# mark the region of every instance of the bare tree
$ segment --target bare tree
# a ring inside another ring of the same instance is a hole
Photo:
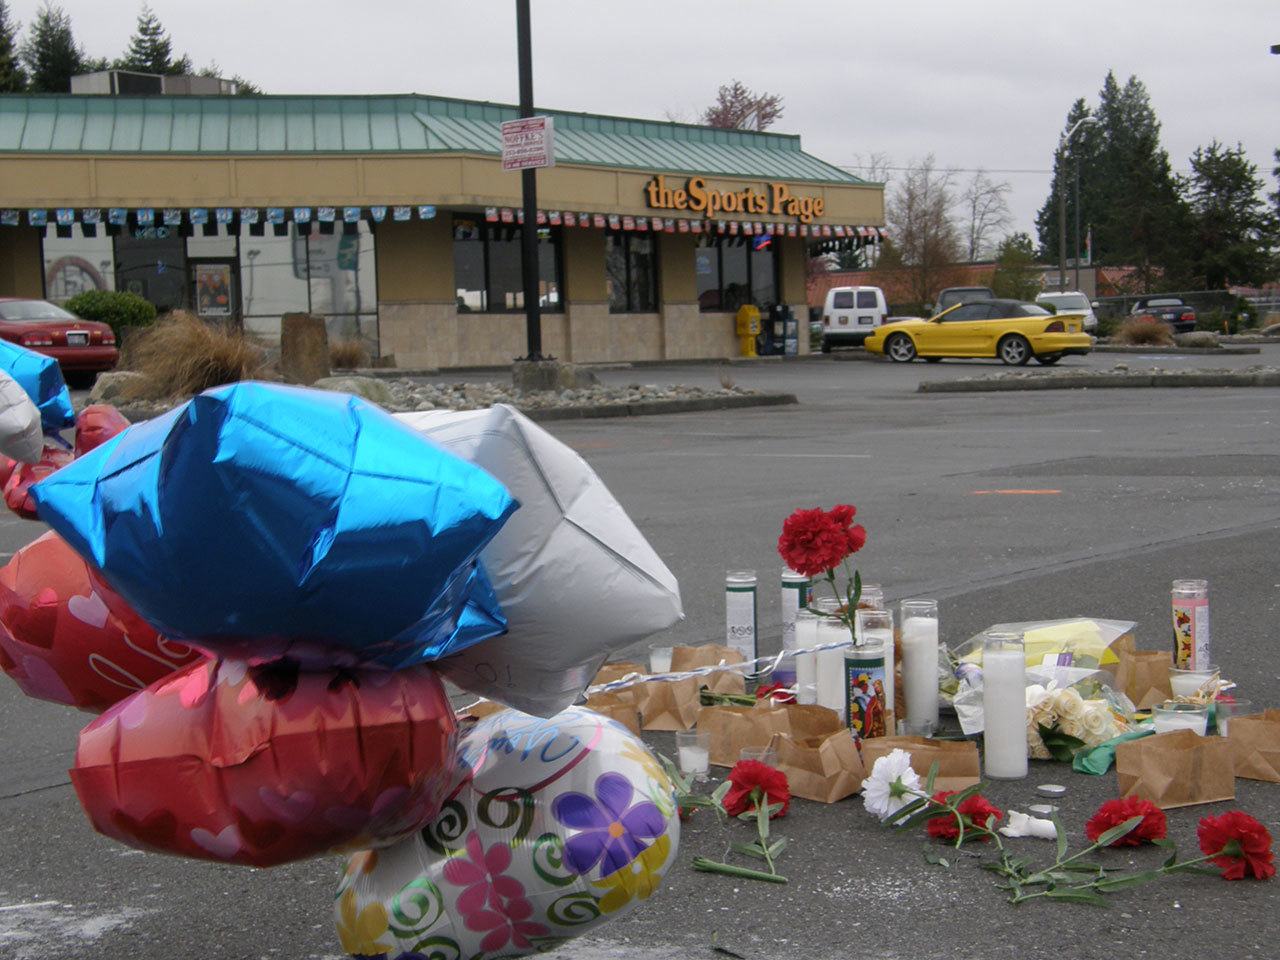
[[[854,154],[851,163],[844,168],[857,176],[874,183],[888,184],[891,178],[890,166],[892,161],[888,153],[880,152],[872,152],[866,155],[860,154]]]
[[[702,122],[708,125],[726,129],[742,129],[765,130],[783,114],[783,101],[781,95],[754,92],[736,79],[730,83],[719,87],[715,102],[702,113]]]
[[[965,186],[959,197],[965,229],[965,242],[968,260],[972,262],[990,255],[994,248],[994,238],[1011,226],[1013,218],[1006,198],[1012,187],[1007,181],[994,182],[986,171],[979,167]]]
[[[895,265],[899,262],[908,273],[914,299],[921,303],[931,301],[950,275],[962,249],[960,235],[952,216],[954,203],[952,171],[937,169],[934,156],[930,154],[920,161],[911,163],[890,194],[886,204],[886,220],[894,252],[891,262]]]

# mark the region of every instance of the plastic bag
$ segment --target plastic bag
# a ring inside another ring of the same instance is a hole
[[[42,427],[45,432],[55,432],[74,425],[75,416],[69,392],[57,360],[4,340],[0,340],[0,370],[6,373],[18,383],[36,405],[40,413]]]
[[[19,550],[0,571],[0,665],[28,696],[99,712],[201,657],[199,652],[185,645],[166,641],[104,586],[93,582],[85,561],[52,531]]]
[[[76,457],[82,456],[126,429],[130,426],[130,421],[113,406],[108,404],[94,404],[85,407],[76,418],[74,450]]]
[[[263,659],[287,655],[315,666],[368,663],[394,669],[436,658],[503,631],[505,625],[477,556],[518,505],[496,479],[437,447],[375,406],[350,395],[258,383],[242,383],[206,392],[164,416],[134,425],[33,488],[40,515],[100,571],[104,579],[162,634],[224,655]]]
[[[507,635],[487,641],[439,663],[443,674],[464,689],[534,714],[550,716],[574,702],[609,654],[668,627],[683,618],[678,583],[593,470],[577,453],[508,405],[478,411],[400,414],[396,417],[460,457],[490,472],[520,501],[521,507],[481,554],[509,627]]]
[[[436,819],[416,835],[391,848],[352,856],[337,892],[335,913],[342,949],[353,956],[433,955],[483,960],[541,952],[623,914],[655,892],[677,855],[679,824],[672,782],[643,743],[619,724],[581,708],[572,708],[545,720],[508,709],[478,721],[460,741],[461,784]]]
[[[203,661],[192,665],[117,704],[82,730],[71,778],[82,806],[98,832],[137,848],[222,862],[267,867],[322,854],[394,842],[420,828],[437,813],[451,778],[455,722],[442,685],[434,671],[424,665],[399,671],[337,671],[298,673],[279,664],[254,669],[239,661]]]
[[[0,454],[20,462],[33,463],[39,460],[43,449],[43,432],[40,411],[22,386],[8,374],[0,370]]]

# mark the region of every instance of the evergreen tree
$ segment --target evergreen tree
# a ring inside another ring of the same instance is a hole
[[[1025,233],[1020,232],[1007,236],[999,245],[996,262],[996,268],[990,284],[997,297],[1031,301],[1042,288],[1042,275],[1036,261],[1035,249],[1031,237]]]
[[[1269,198],[1272,202],[1274,208],[1273,212],[1273,216],[1277,230],[1280,231],[1280,148],[1276,148],[1273,155],[1277,165],[1273,168],[1272,174],[1277,182],[1277,190],[1269,195]],[[1276,240],[1280,240],[1279,236]]]
[[[1189,184],[1189,196],[1196,247],[1193,253],[1196,280],[1207,289],[1220,289],[1234,284],[1257,285],[1270,278],[1272,263],[1269,251],[1274,232],[1273,222],[1262,196],[1263,184],[1256,165],[1248,161],[1241,145],[1231,150],[1214,139],[1207,147],[1197,148],[1191,159],[1192,175]]]
[[[185,55],[173,60],[172,40],[156,15],[145,3],[138,16],[136,29],[124,57],[116,61],[115,67],[121,69],[154,74],[180,75],[190,73],[192,68],[190,58]]]
[[[21,57],[29,78],[29,88],[32,92],[69,93],[71,77],[85,71],[86,60],[83,50],[75,43],[70,17],[63,9],[47,0],[38,12],[29,34],[21,49]]]
[[[1058,171],[1066,174],[1068,197],[1068,244],[1070,249],[1074,232],[1074,162],[1078,158],[1081,166],[1081,226],[1092,225],[1094,263],[1137,266],[1139,283],[1143,289],[1182,283],[1190,271],[1188,252],[1189,213],[1181,195],[1181,185],[1172,172],[1167,153],[1160,145],[1160,127],[1144,85],[1134,76],[1121,87],[1113,73],[1108,73],[1100,92],[1098,108],[1091,114],[1098,122],[1083,128],[1055,161],[1055,176],[1050,195],[1036,219],[1043,253],[1051,259],[1057,259],[1058,233]],[[1069,112],[1066,130],[1089,111],[1082,100],[1078,100]]]
[[[1081,126],[1065,149],[1056,149],[1049,196],[1035,218],[1040,242],[1040,254],[1046,261],[1057,262],[1059,237],[1059,189],[1065,187],[1066,201],[1067,248],[1064,259],[1070,260],[1075,258],[1074,231],[1077,198],[1075,185],[1078,166],[1080,189],[1081,256],[1084,256],[1084,234],[1096,212],[1100,211],[1099,197],[1101,185],[1100,171],[1097,161],[1102,145],[1102,133],[1097,123]],[[1082,119],[1093,115],[1082,97],[1074,103],[1068,113],[1059,142]]]
[[[22,92],[26,87],[26,76],[20,62],[17,41],[19,25],[16,21],[11,20],[10,11],[5,0],[0,0],[0,93]]]

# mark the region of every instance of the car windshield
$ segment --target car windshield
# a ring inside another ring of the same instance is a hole
[[[0,301],[0,320],[10,322],[51,321],[74,321],[78,319],[75,315],[49,302],[36,300]]]
[[[1154,299],[1146,301],[1147,308],[1154,307],[1167,307],[1182,306],[1183,302],[1179,299],[1173,298],[1163,298],[1159,299]]]
[[[1038,316],[1047,316],[1052,315],[1050,311],[1039,305],[1027,303],[1020,306],[1024,315],[1033,317]]]
[[[1082,295],[1054,295],[1038,298],[1040,302],[1051,304],[1061,310],[1079,310],[1086,311],[1090,308],[1088,300]]]

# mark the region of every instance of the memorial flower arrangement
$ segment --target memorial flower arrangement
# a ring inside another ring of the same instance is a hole
[[[853,632],[855,611],[861,595],[861,578],[856,568],[851,567],[849,558],[863,548],[868,537],[862,524],[853,524],[857,509],[851,505],[837,505],[829,511],[818,508],[798,509],[785,519],[778,543],[778,552],[789,568],[801,574],[827,581],[834,597],[841,602],[840,618]],[[836,572],[839,567],[843,574],[842,582],[838,582]]]
[[[1276,873],[1271,834],[1261,822],[1239,810],[1201,819],[1197,832],[1201,856],[1180,861],[1173,842],[1168,839],[1164,812],[1147,800],[1132,797],[1104,802],[1084,828],[1090,845],[1070,854],[1068,836],[1055,813],[1051,821],[1056,835],[1056,855],[1052,863],[1038,868],[1029,858],[1016,856],[1005,846],[995,824],[1005,815],[981,795],[982,783],[956,792],[935,792],[936,763],[923,783],[911,766],[908,752],[896,750],[877,760],[864,784],[863,800],[868,812],[902,832],[925,826],[927,833],[958,848],[972,839],[993,842],[997,858],[982,865],[997,876],[996,884],[1014,905],[1040,898],[1105,906],[1107,895],[1170,875],[1182,873],[1207,873],[1229,880],[1270,878]],[[1104,848],[1150,844],[1166,849],[1169,854],[1159,868],[1127,871],[1094,859]],[[949,867],[947,858],[926,851],[927,861]]]
[[[1128,729],[1128,724],[1113,711],[1105,699],[1084,699],[1074,687],[1053,691],[1034,683],[1027,688],[1027,730],[1028,754],[1032,759],[1071,761],[1076,750],[1090,749],[1116,737]]]

